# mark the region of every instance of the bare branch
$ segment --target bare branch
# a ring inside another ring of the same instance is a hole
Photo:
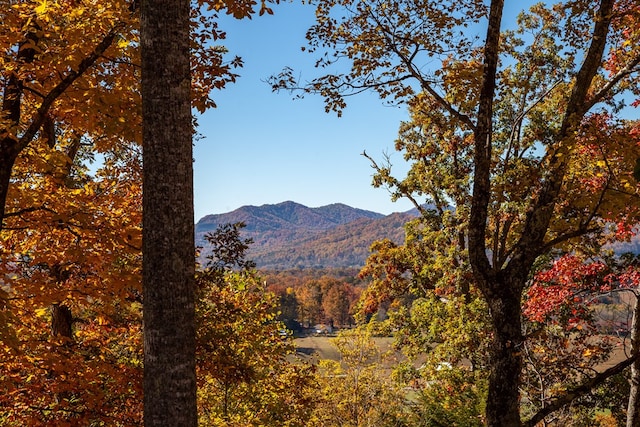
[[[420,50],[417,45],[410,57],[408,57],[399,50],[391,38],[391,36],[396,36],[387,31],[387,26],[383,25],[375,15],[371,14],[371,18],[377,23],[384,33],[388,45],[391,49],[405,65],[409,71],[411,76],[418,80],[422,89],[428,93],[453,116],[457,118],[460,122],[464,124],[471,130],[475,130],[475,125],[469,116],[463,114],[453,107],[453,105],[447,101],[433,89],[431,82],[426,79],[422,73],[417,70],[413,61]]]
[[[397,188],[401,192],[403,196],[407,198],[421,214],[421,215],[426,216],[428,215],[428,211],[415,199],[411,193],[404,191],[402,191],[401,187],[396,179],[392,177],[388,177],[393,181],[391,185]],[[362,156],[368,159],[372,163],[372,168],[376,170],[376,172],[381,173],[383,169],[377,164],[375,160],[364,151],[363,150]]]
[[[548,415],[558,410],[577,399],[587,394],[597,386],[603,383],[609,378],[622,372],[637,360],[640,359],[640,352],[611,367],[591,378],[587,380],[581,385],[574,388],[560,396],[543,408],[538,411],[533,417],[523,423],[523,427],[534,427]]]

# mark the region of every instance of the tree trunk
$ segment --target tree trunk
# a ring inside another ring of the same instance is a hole
[[[488,393],[485,412],[487,425],[491,427],[517,427],[521,426],[519,407],[519,388],[522,365],[521,349],[523,341],[521,326],[521,295],[508,284],[505,283],[495,286],[497,293],[486,296],[489,307],[492,321],[493,335],[490,345],[490,359]]]
[[[51,335],[55,337],[58,336],[73,339],[72,328],[73,320],[71,310],[67,306],[59,304],[54,304],[50,306],[52,318],[51,323]]]
[[[493,326],[489,386],[486,411],[487,425],[498,427],[521,426],[518,388],[522,366],[520,351],[522,342],[521,321],[521,300],[523,289],[535,259],[545,251],[545,238],[563,182],[571,144],[561,144],[570,137],[576,125],[588,110],[587,96],[593,80],[601,65],[612,15],[613,0],[600,0],[600,7],[594,17],[593,37],[583,63],[575,77],[575,81],[563,119],[561,128],[555,139],[559,150],[550,160],[552,173],[548,176],[529,209],[521,236],[511,252],[507,266],[493,265],[489,258],[485,241],[492,190],[491,185],[493,107],[500,42],[500,26],[504,0],[492,0],[490,6],[487,35],[484,48],[484,66],[474,138],[474,162],[473,189],[469,223],[469,260],[477,283],[489,306]]]
[[[1,149],[0,152],[0,232],[4,227],[4,221],[7,196],[14,163],[15,163],[15,156],[7,150]],[[6,145],[2,141],[2,149]]]
[[[630,385],[630,389],[627,413],[626,427],[640,427],[640,360],[636,359],[631,366]],[[640,350],[640,303],[637,293],[634,308],[631,329],[631,350],[633,356]]]
[[[476,281],[489,307],[492,323],[493,335],[490,347],[489,385],[485,412],[487,425],[491,427],[519,427],[521,423],[519,411],[519,384],[522,365],[520,349],[522,343],[521,320],[521,291],[523,287],[509,276],[498,274],[488,258],[485,238],[487,229],[489,206],[491,195],[491,178],[493,119],[493,107],[500,48],[500,31],[504,0],[491,0],[490,5],[487,34],[484,47],[484,68],[477,115],[477,124],[474,130],[474,167],[472,201],[469,222],[469,259]]]
[[[5,215],[6,203],[12,170],[20,150],[16,133],[22,119],[22,108],[23,82],[18,72],[13,71],[9,76],[4,85],[2,108],[0,116],[8,121],[0,129],[0,133],[4,134],[0,142],[0,230],[2,230]],[[17,55],[17,62],[30,63],[34,60],[39,39],[37,33],[40,29],[36,22],[30,21],[30,29],[26,35],[26,42],[20,44]]]
[[[143,238],[144,370],[144,426],[191,427],[197,424],[195,361],[195,279],[195,257],[193,206],[192,130],[190,103],[189,29],[190,2],[186,0],[149,0],[142,3],[141,33],[143,122]]]

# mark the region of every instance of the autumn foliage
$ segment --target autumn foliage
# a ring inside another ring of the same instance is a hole
[[[323,96],[327,111],[341,112],[350,97],[371,90],[390,103],[405,102],[409,107],[409,119],[401,125],[396,147],[411,165],[405,177],[396,177],[387,158],[384,163],[365,153],[375,172],[373,185],[388,188],[394,199],[402,197],[411,200],[422,217],[408,226],[405,244],[379,243],[364,272],[373,278],[373,285],[365,294],[365,310],[371,313],[391,302],[415,314],[425,299],[447,307],[455,297],[473,305],[479,299],[486,303],[487,372],[486,424],[493,426],[533,425],[581,396],[633,362],[635,355],[605,373],[591,370],[595,352],[581,346],[576,352],[585,355],[584,365],[563,379],[555,379],[552,393],[542,379],[537,390],[544,401],[536,414],[522,412],[522,380],[528,361],[524,349],[532,338],[522,302],[526,295],[541,302],[548,291],[553,307],[566,306],[569,321],[586,311],[574,286],[606,286],[606,282],[594,283],[608,243],[629,239],[638,223],[637,124],[634,107],[639,96],[638,7],[634,2],[620,1],[537,3],[509,22],[506,2],[408,2],[351,2],[345,13],[340,2],[325,1],[317,7],[318,22],[306,33],[311,53],[318,56],[316,75],[302,82],[290,68],[272,78],[273,88]],[[542,263],[576,254],[584,264],[578,269],[584,276],[571,284],[554,279],[547,287],[536,287],[533,276],[542,272]],[[435,319],[411,335],[418,338],[443,325]],[[479,40],[469,28],[482,28]],[[565,301],[570,294],[579,300]]]
[[[141,161],[140,74],[138,14],[136,2],[29,1],[4,3],[0,12],[0,68],[2,89],[0,123],[0,318],[1,351],[4,363],[0,372],[1,405],[0,425],[139,425],[141,421],[141,310],[140,267],[141,253]],[[225,50],[210,44],[225,37],[205,9],[213,5],[202,3],[192,11],[193,106],[202,111],[214,104],[209,93],[236,79],[231,70],[241,65],[239,58],[228,62],[223,57]],[[253,13],[253,4],[245,4],[241,14]],[[226,5],[215,4],[216,12]]]
[[[372,280],[367,289],[351,278],[266,276],[267,284],[243,256],[246,247],[233,225],[212,238],[219,243],[218,259],[199,273],[197,316],[201,423],[212,425],[332,425],[347,420],[353,425],[408,422],[532,426],[553,416],[566,426],[580,416],[603,425],[616,417],[640,420],[640,311],[637,303],[638,259],[614,249],[637,238],[640,126],[634,116],[640,100],[640,6],[633,0],[576,1],[534,5],[511,24],[502,22],[504,2],[475,0],[431,2],[427,1],[318,2],[316,24],[308,31],[309,52],[321,55],[316,65],[327,73],[301,84],[289,68],[271,80],[272,86],[322,95],[328,111],[341,112],[348,97],[369,89],[392,103],[407,102],[409,117],[400,127],[396,147],[411,166],[403,179],[394,178],[391,165],[365,153],[375,171],[373,186],[389,188],[393,197],[412,200],[421,217],[407,224],[405,244],[379,241],[360,277]],[[0,346],[0,424],[9,426],[70,425],[140,425],[142,421],[141,264],[141,126],[139,18],[136,1],[4,1],[0,10]],[[216,17],[222,12],[241,18],[272,12],[268,2],[197,1],[193,5],[191,19],[192,107],[201,112],[216,105],[210,93],[236,80],[240,58],[227,59]],[[296,321],[302,326],[351,326],[357,319],[378,333],[394,333],[408,361],[382,379],[368,328],[338,338],[344,364],[324,362],[318,369],[293,361],[293,347],[281,321]],[[603,395],[602,387],[620,383],[629,365],[631,380],[626,411]],[[621,323],[598,313],[626,303],[631,321]],[[468,31],[481,23],[489,28],[482,46]],[[606,370],[602,366],[622,347],[623,361]],[[332,66],[347,59],[347,71],[332,73]]]

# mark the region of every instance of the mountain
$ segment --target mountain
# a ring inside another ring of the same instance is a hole
[[[412,212],[396,213],[386,216],[382,214],[355,208],[342,204],[333,204],[316,208],[310,208],[291,201],[278,204],[258,206],[245,206],[228,213],[204,216],[196,225],[196,243],[203,248],[203,255],[207,254],[207,244],[204,238],[205,234],[215,230],[219,224],[242,222],[246,224],[241,235],[245,238],[252,238],[254,242],[249,249],[248,258],[253,259],[259,268],[267,269],[315,268],[328,267],[359,267],[363,266],[369,253],[369,247],[376,239],[389,238],[400,244],[404,238],[403,224],[416,215]]]
[[[206,256],[208,252],[205,234],[215,230],[218,225],[243,221],[246,225],[242,232],[243,238],[252,238],[254,242],[248,252],[248,258],[254,260],[260,269],[281,270],[300,268],[327,268],[362,267],[370,253],[369,248],[374,241],[388,238],[400,245],[404,240],[404,224],[419,215],[416,209],[402,213],[396,213],[386,216],[379,213],[358,209],[342,204],[333,204],[317,208],[310,208],[291,201],[277,204],[258,206],[244,206],[231,212],[203,217],[196,225],[196,244],[202,247],[202,257]],[[640,238],[635,238],[630,242],[620,242],[609,246],[617,253],[629,252],[640,253]]]

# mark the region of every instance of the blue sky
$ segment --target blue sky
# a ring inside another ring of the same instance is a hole
[[[199,132],[206,137],[196,142],[194,152],[195,218],[199,219],[206,214],[227,212],[244,205],[272,204],[290,200],[314,207],[340,202],[354,207],[385,213],[411,209],[409,202],[392,203],[386,189],[374,189],[371,185],[372,170],[367,160],[359,154],[364,150],[378,159],[387,151],[400,169],[402,157],[392,149],[400,121],[407,118],[406,108],[385,106],[374,94],[364,94],[351,98],[341,118],[325,113],[321,97],[312,96],[295,101],[289,93],[273,93],[265,80],[288,65],[304,73],[312,74],[314,57],[300,49],[305,45],[305,32],[313,22],[314,7],[288,3],[274,6],[274,15],[239,21],[231,18],[224,19],[219,25],[228,32],[223,44],[233,54],[243,57],[244,65],[238,72],[241,76],[236,83],[213,95],[218,107],[209,111],[199,118]]]
[[[313,75],[314,55],[300,51],[306,45],[305,34],[314,19],[314,7],[297,3],[284,3],[273,7],[274,15],[239,21],[229,17],[223,17],[219,26],[227,32],[227,39],[221,42],[232,55],[242,56],[245,66],[237,71],[241,76],[236,83],[213,95],[218,107],[199,117],[199,131],[205,138],[196,142],[194,150],[195,220],[208,214],[228,212],[245,205],[273,204],[291,200],[313,208],[337,202],[385,214],[412,209],[412,205],[405,200],[392,203],[386,189],[376,189],[371,186],[372,169],[361,153],[365,150],[376,159],[382,159],[384,153],[389,153],[399,177],[407,168],[400,154],[393,149],[400,122],[407,118],[406,107],[387,107],[375,94],[362,94],[348,99],[348,106],[341,118],[325,113],[321,97],[312,96],[294,101],[289,93],[273,93],[265,80],[288,65],[304,75]]]

